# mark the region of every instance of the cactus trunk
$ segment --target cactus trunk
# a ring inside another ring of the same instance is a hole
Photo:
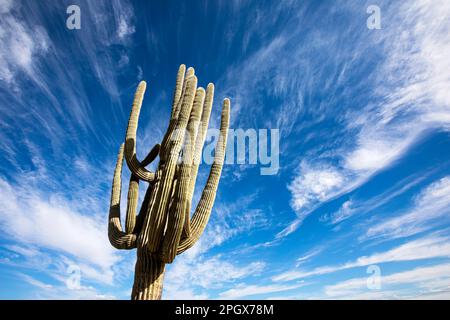
[[[163,281],[165,269],[165,263],[160,260],[155,254],[150,254],[143,250],[138,250],[137,259],[135,269],[134,282],[131,297],[132,300],[157,300],[161,299],[163,286]]]

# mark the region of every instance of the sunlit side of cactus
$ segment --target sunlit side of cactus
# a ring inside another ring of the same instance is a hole
[[[214,85],[210,83],[205,91],[202,87],[197,88],[197,79],[193,68],[186,69],[182,64],[178,71],[172,106],[171,116],[167,131],[160,145],[155,145],[144,160],[139,161],[136,156],[136,137],[139,115],[147,83],[142,80],[136,91],[126,133],[125,144],[121,145],[114,174],[110,207],[108,233],[111,244],[118,249],[130,249],[137,248],[137,259],[132,294],[131,298],[139,300],[161,299],[165,264],[172,262],[177,255],[192,247],[202,234],[208,222],[214,202],[224,160],[229,123],[230,107],[230,99],[224,99],[221,118],[220,136],[216,146],[214,162],[197,207],[191,217],[191,204],[202,151],[206,136],[214,95]],[[122,228],[120,216],[121,173],[124,156],[131,173],[129,184],[125,232]],[[147,190],[138,215],[136,216],[140,180],[150,183]],[[160,159],[156,172],[151,172],[144,168],[159,155]]]

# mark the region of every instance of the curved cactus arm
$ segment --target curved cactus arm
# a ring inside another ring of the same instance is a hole
[[[160,155],[161,161],[166,160],[162,165],[165,170],[161,170],[161,177],[157,183],[158,187],[154,197],[151,198],[155,201],[151,205],[150,214],[146,219],[143,229],[139,237],[147,241],[148,250],[153,253],[157,252],[160,246],[167,220],[167,213],[173,185],[177,163],[180,154],[182,143],[184,139],[185,131],[194,100],[197,83],[197,79],[194,75],[186,78],[186,86],[184,94],[181,101],[181,107],[174,130],[167,142],[167,146],[162,145]]]
[[[192,247],[202,234],[208,222],[215,199],[217,189],[224,161],[228,133],[230,110],[230,99],[224,99],[221,118],[220,136],[215,149],[215,156],[208,179],[202,194],[201,198],[191,221],[191,233],[189,237],[180,241],[177,251],[177,255]]]
[[[183,239],[190,236],[190,217],[192,198],[194,193],[196,180],[197,179],[198,171],[201,160],[202,152],[207,133],[214,95],[214,85],[211,83],[209,83],[206,90],[206,95],[203,104],[203,108],[201,114],[201,119],[198,126],[194,140],[195,142],[193,158],[193,162],[191,168],[190,178],[189,182],[188,195],[187,194],[188,203],[185,210],[186,210],[185,217],[186,215],[183,231],[181,238]]]
[[[137,177],[142,180],[150,182],[155,179],[155,174],[147,170],[139,161],[136,156],[136,134],[137,130],[140,111],[142,104],[143,98],[146,88],[146,81],[141,81],[136,91],[134,99],[126,133],[125,148],[125,158],[128,166],[131,172]]]
[[[160,149],[160,144],[155,144],[154,146],[143,160],[142,160],[141,164],[144,168],[145,167],[155,160],[159,153]]]
[[[203,103],[206,91],[202,88],[198,88],[194,100],[193,105],[187,126],[184,141],[181,163],[178,169],[177,182],[173,199],[172,200],[172,206],[170,207],[166,230],[162,244],[161,255],[161,260],[167,263],[172,262],[176,255],[177,249],[184,226],[188,223],[189,216],[186,217],[187,207],[191,203],[188,201],[190,174],[192,165],[195,142],[195,138],[202,111]]]
[[[132,173],[130,177],[129,184],[127,202],[127,209],[126,214],[125,227],[126,233],[132,233],[134,229],[136,221],[136,214],[138,202],[139,190],[139,178]]]
[[[121,176],[123,161],[124,145],[122,144],[119,152],[113,180],[111,197],[110,206],[108,228],[108,235],[110,243],[117,249],[131,249],[136,247],[136,234],[128,234],[122,231],[122,228],[120,218],[120,206],[121,184]]]
[[[135,228],[136,220],[136,214],[138,202],[139,192],[139,178],[132,173],[130,177],[128,193],[127,209],[126,216],[126,233],[132,233]],[[159,152],[160,145],[156,144],[151,150],[141,163],[142,167],[149,165],[157,156]]]

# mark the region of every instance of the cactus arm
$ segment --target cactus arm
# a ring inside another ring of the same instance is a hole
[[[199,88],[197,93],[198,95],[194,101],[194,105],[193,110],[197,111],[190,114],[193,119],[188,123],[188,131],[192,139],[192,155],[189,178],[188,179],[189,182],[186,195],[187,202],[185,209],[185,222],[183,227],[182,238],[188,237],[190,234],[190,216],[191,206],[198,170],[198,166],[200,162],[203,145],[199,146],[199,140],[201,140],[202,132],[203,129],[201,120],[202,118],[205,105],[205,91],[203,88]],[[211,87],[211,83],[207,89],[208,97],[212,105]],[[189,128],[190,125],[193,128]],[[207,123],[206,128],[207,130]]]
[[[136,247],[136,234],[128,234],[122,231],[122,228],[120,218],[120,206],[121,184],[121,174],[122,170],[124,147],[122,143],[119,152],[113,180],[109,216],[108,231],[108,235],[110,242],[115,248],[120,249],[131,249]]]
[[[139,191],[139,178],[132,173],[130,177],[128,193],[127,209],[126,216],[126,233],[132,233],[135,228],[136,220],[136,212],[138,203]],[[149,165],[157,156],[159,152],[160,145],[156,144],[150,151],[141,163],[142,167]]]
[[[125,158],[128,166],[131,172],[140,179],[145,181],[152,182],[155,178],[155,174],[145,169],[139,161],[136,156],[136,135],[140,111],[142,104],[143,96],[145,92],[146,88],[146,81],[141,81],[136,91],[134,99],[126,133],[125,150]]]
[[[209,176],[198,205],[191,221],[191,233],[190,237],[182,240],[179,245],[177,251],[177,255],[192,247],[199,238],[203,232],[209,219],[214,202],[219,181],[223,165],[227,140],[230,111],[230,100],[225,98],[223,105],[221,119],[220,136],[216,146],[214,161]]]
[[[183,90],[185,83],[184,79],[186,70],[186,67],[183,63],[179,68],[177,75],[176,82],[173,99],[172,106],[171,115],[171,119],[176,119],[177,107],[179,103],[182,96]]]
[[[182,159],[178,169],[178,177],[174,197],[172,200],[173,206],[170,208],[167,226],[162,245],[161,256],[162,260],[167,263],[171,263],[175,257],[183,228],[189,221],[189,216],[186,217],[186,210],[189,203],[188,199],[189,191],[190,174],[191,170],[196,132],[198,128],[202,110],[205,93],[204,88],[198,88],[194,100],[192,109],[187,126],[186,134],[184,138],[184,143]]]
[[[150,252],[157,252],[161,242],[167,218],[168,205],[172,194],[172,189],[175,172],[187,124],[194,100],[197,83],[197,79],[194,75],[186,79],[186,89],[182,99],[180,112],[177,120],[175,129],[172,134],[166,148],[162,144],[161,159],[167,159],[167,163],[164,163],[162,172],[155,197],[150,209],[150,213],[145,222],[140,237],[147,240],[147,247]]]
[[[126,214],[125,227],[126,233],[132,233],[134,229],[136,221],[136,212],[138,203],[139,189],[139,178],[133,174],[130,175],[129,185],[127,201],[127,209]]]
[[[195,144],[193,157],[193,161],[191,169],[187,200],[188,198],[188,203],[186,207],[186,215],[185,222],[182,235],[182,239],[186,238],[190,236],[190,215],[192,199],[194,193],[197,176],[202,154],[203,147],[206,137],[214,95],[214,85],[211,83],[209,83],[206,90],[206,96],[204,100],[203,107],[201,114],[201,118],[194,141],[195,141]]]
[[[166,157],[168,154],[167,152],[168,144],[171,138],[177,124],[179,114],[185,93],[186,89],[187,80],[195,74],[195,70],[191,66],[187,71],[185,77],[185,65],[181,65],[178,72],[174,94],[171,116],[168,128],[164,137],[161,144],[162,148],[161,157],[161,161],[163,164],[167,161]]]
[[[147,155],[142,161],[141,163],[142,167],[145,167],[155,160],[155,159],[158,155],[160,150],[160,144],[155,144],[155,145],[150,151]]]
[[[185,80],[186,78],[186,80],[183,85],[182,94],[184,95],[186,90],[187,82],[188,79],[194,76],[195,76],[195,69],[191,67],[189,67],[186,72]],[[182,100],[179,100],[177,104],[173,106],[177,107],[173,110],[172,116],[172,119],[178,119],[180,114],[180,111],[182,107]]]

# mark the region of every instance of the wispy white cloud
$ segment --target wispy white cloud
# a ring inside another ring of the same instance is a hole
[[[308,27],[305,12],[314,19],[314,10],[296,7],[295,2],[270,5],[270,10],[254,10],[247,22],[246,35],[241,39],[236,25],[231,26],[226,35],[228,50],[235,40],[242,40],[242,49],[250,56],[229,68],[218,85],[231,95],[233,102],[232,122],[239,127],[280,127],[282,132],[283,173],[295,170],[288,187],[292,197],[291,205],[297,215],[296,219],[276,236],[276,241],[295,231],[306,217],[322,204],[358,187],[373,175],[402,157],[425,129],[448,127],[448,91],[448,80],[442,70],[448,70],[448,62],[442,52],[448,51],[447,30],[441,18],[448,10],[446,4],[419,2],[389,12],[383,9],[383,22],[390,21],[393,25],[369,36],[352,23],[337,32]],[[7,44],[0,51],[0,77],[6,88],[14,86],[19,90],[24,79],[46,96],[44,103],[30,105],[22,96],[0,95],[0,105],[8,106],[8,99],[27,112],[27,118],[21,122],[14,120],[19,113],[17,108],[0,108],[1,118],[0,148],[24,180],[0,180],[1,197],[10,199],[7,214],[1,211],[0,222],[7,235],[19,243],[6,249],[30,260],[47,257],[41,251],[48,250],[59,252],[48,264],[59,262],[60,275],[69,264],[78,264],[88,278],[107,283],[118,277],[117,267],[127,276],[132,268],[133,258],[125,264],[109,246],[104,229],[107,199],[106,182],[94,180],[101,174],[112,172],[110,164],[103,165],[97,149],[92,151],[83,140],[84,133],[103,142],[97,145],[109,150],[114,141],[110,122],[100,128],[91,121],[98,114],[77,71],[61,62],[78,59],[76,55],[66,55],[55,47],[52,34],[34,37],[32,26],[43,24],[31,10],[28,18],[9,14],[13,8],[9,0],[0,12],[8,17],[0,22],[0,40]],[[292,285],[266,284],[242,284],[249,277],[265,269],[266,261],[242,261],[234,256],[216,255],[211,251],[235,237],[265,228],[273,221],[268,215],[269,206],[260,207],[243,197],[231,204],[223,202],[219,194],[208,228],[196,246],[178,258],[167,274],[166,298],[211,298],[208,288],[220,288],[224,296],[251,295],[287,291]],[[88,70],[113,103],[110,110],[113,117],[124,120],[123,108],[119,108],[121,93],[116,65],[120,70],[134,62],[130,51],[137,28],[132,5],[119,1],[96,1],[83,5],[83,32],[73,33],[73,42],[83,53],[83,70]],[[374,62],[365,55],[377,45],[387,54],[382,68],[366,76],[371,81],[379,81],[374,88],[362,80],[364,89],[376,88],[367,94],[367,105],[357,100],[354,112],[345,109],[335,110],[345,100],[350,102],[353,89],[346,80],[359,78],[349,70],[356,67],[363,70],[360,61]],[[423,259],[448,253],[448,249],[440,239],[413,246],[415,253],[407,252],[407,248],[390,253],[402,259]],[[51,141],[51,148],[58,142],[75,149],[73,155],[32,149],[32,134],[39,132]],[[322,274],[363,265],[372,261],[394,261],[388,251],[325,269],[311,271]],[[380,203],[361,203],[352,198],[331,220],[334,224],[345,220],[361,209],[368,210]],[[139,134],[141,153],[156,140],[154,122],[149,123],[145,135]],[[36,170],[25,170],[18,161],[19,145],[31,154],[30,163]],[[348,13],[353,5],[339,5],[324,12],[317,9],[321,16],[332,17],[334,13]],[[17,40],[22,50],[20,55],[3,57],[2,50]],[[44,159],[49,155],[62,158],[73,170],[67,170],[67,165],[48,166]],[[287,5],[292,6],[295,19],[279,22]],[[302,266],[318,253],[311,251],[298,259],[297,266]],[[52,82],[59,83],[57,95],[48,84],[48,70],[52,71]],[[400,32],[396,23],[411,23],[410,34]],[[65,236],[88,239],[97,244],[86,248],[88,241],[74,242]],[[14,27],[25,32],[15,40],[10,35]],[[157,39],[148,26],[147,40],[153,44]],[[30,142],[28,146],[12,136],[11,131]],[[60,231],[44,236],[38,231],[49,232],[60,224]],[[24,232],[24,239],[14,238],[13,231]],[[34,282],[37,288],[46,289],[45,282]],[[235,1],[235,13],[240,12],[242,3]],[[113,56],[110,49],[120,47],[120,52]],[[86,293],[92,296],[99,294],[86,287]],[[15,222],[10,222],[12,213],[20,218]],[[329,130],[330,121],[340,129]],[[217,122],[217,107],[211,121]],[[355,46],[346,46],[344,40],[353,42]],[[430,253],[424,253],[424,246],[431,247]],[[142,77],[143,69],[138,68],[138,78]],[[253,52],[253,44],[262,44]],[[241,179],[245,172],[236,170]],[[414,44],[410,49],[405,43]]]
[[[81,214],[73,210],[70,204],[56,198],[50,198],[31,192],[22,186],[12,185],[3,179],[0,179],[0,194],[1,202],[4,203],[0,212],[0,229],[18,242],[41,247],[69,254],[77,259],[82,263],[93,265],[101,269],[95,278],[103,272],[102,278],[108,282],[112,281],[113,274],[110,268],[119,260],[109,243],[100,217]],[[22,255],[25,250],[21,250]]]
[[[364,240],[376,238],[390,238],[388,239],[410,236],[429,229],[436,225],[437,221],[441,224],[448,219],[450,212],[450,177],[446,176],[430,185],[421,192],[416,198],[413,207],[405,213],[389,218],[384,218],[383,221],[369,227],[366,233],[362,238]]]
[[[261,272],[265,264],[261,262],[254,262],[244,265],[239,265],[230,261],[220,256],[207,257],[209,258],[199,257],[195,259],[179,257],[174,265],[168,269],[166,277],[164,290],[167,298],[171,299],[175,298],[180,299],[195,299],[204,296],[209,289],[220,288],[231,285],[238,279],[245,278],[252,275],[255,276]]]
[[[0,40],[2,44],[0,51],[0,115],[5,122],[0,133],[0,147],[6,159],[13,166],[17,165],[14,160],[22,151],[21,140],[29,140],[34,142],[40,138],[46,140],[49,149],[62,158],[61,149],[69,144],[74,153],[89,155],[89,149],[83,140],[87,136],[91,137],[90,142],[98,142],[98,148],[114,146],[114,126],[105,123],[97,118],[96,102],[97,96],[93,97],[86,86],[86,69],[92,76],[93,85],[99,84],[98,96],[106,95],[114,120],[125,119],[120,97],[122,92],[116,83],[124,68],[111,68],[111,65],[125,66],[129,61],[129,53],[134,46],[130,39],[134,31],[134,14],[133,7],[129,2],[110,1],[80,2],[83,17],[82,29],[74,31],[65,28],[65,8],[63,4],[54,5],[34,2],[23,3],[6,1],[2,6],[0,25]],[[57,16],[61,19],[61,27],[55,32],[49,33],[41,11]],[[73,36],[72,41],[61,44],[59,36]],[[18,118],[18,114],[24,115]]]
[[[291,192],[292,196],[292,204],[293,209],[298,211],[317,198],[320,201],[325,200],[332,191],[341,188],[345,178],[338,171],[331,167],[319,168],[312,168],[305,163],[301,163],[300,170],[305,173],[295,178],[288,188]]]
[[[40,251],[34,247],[30,246],[23,246],[15,244],[13,245],[5,245],[4,248],[17,253],[25,257],[30,258],[38,256],[40,253]]]
[[[352,198],[344,202],[340,208],[335,212],[331,214],[326,214],[321,217],[321,221],[328,222],[332,224],[337,224],[348,219],[354,215],[360,216],[366,213],[374,210],[388,203],[392,200],[408,191],[422,182],[427,177],[427,173],[419,176],[414,175],[401,180],[388,189],[377,195],[368,199],[362,199]]]
[[[220,201],[220,196],[217,200],[211,214],[210,220],[202,236],[196,244],[190,250],[183,254],[192,258],[205,253],[211,249],[219,246],[229,240],[246,232],[251,232],[255,230],[262,230],[270,225],[270,218],[266,211],[258,208],[258,193],[254,192],[249,194],[243,195],[235,201],[231,202]],[[201,195],[203,181],[198,181],[199,188],[196,188],[193,203],[193,211]]]
[[[26,274],[20,274],[21,278],[26,282],[34,286],[45,290],[54,288],[53,287],[53,286],[49,284],[47,284],[32,277]]]
[[[333,285],[325,286],[324,292],[326,297],[336,299],[430,299],[431,298],[450,299],[450,264],[445,263],[426,267],[421,267],[410,270],[390,274],[381,277],[381,286],[380,290],[369,290],[367,286],[368,278],[356,278],[340,282]],[[410,285],[406,288],[398,288],[399,285]]]
[[[272,281],[289,281],[297,279],[301,279],[312,276],[334,273],[335,272],[353,268],[366,266],[374,264],[379,264],[391,262],[421,260],[425,259],[450,257],[450,250],[449,237],[440,237],[430,236],[410,241],[386,251],[372,254],[368,256],[362,256],[355,260],[339,265],[322,266],[311,270],[306,270],[296,269],[274,276]]]
[[[318,246],[309,251],[305,254],[298,258],[297,257],[296,263],[296,267],[298,267],[303,264],[309,261],[313,258],[318,255],[324,251],[325,247],[321,246]]]
[[[236,299],[253,296],[272,293],[279,292],[287,291],[300,288],[307,284],[301,283],[302,284],[290,285],[279,285],[275,284],[263,285],[256,285],[240,284],[233,288],[220,293],[219,296],[222,299]]]
[[[203,235],[193,247],[179,256],[167,270],[164,291],[165,297],[171,299],[201,299],[214,297],[207,293],[210,289],[234,286],[237,280],[251,276],[257,276],[265,267],[265,262],[259,261],[243,262],[239,263],[234,259],[225,255],[211,255],[212,250],[216,249],[229,240],[246,232],[250,232],[256,228],[265,227],[268,223],[267,218],[260,209],[252,209],[258,196],[256,192],[242,197],[233,203],[219,202],[214,206],[210,221]],[[196,203],[201,192],[201,187],[197,195]]]
[[[33,32],[22,22],[14,17],[11,13],[13,6],[11,1],[6,1],[1,4],[2,8],[0,12],[2,16],[2,22],[0,25],[0,40],[2,43],[2,48],[0,51],[0,81],[4,81],[9,84],[14,84],[16,73],[20,71],[31,72],[34,59],[42,58],[47,51],[49,46],[47,32],[40,26],[36,26]]]
[[[84,280],[112,284],[114,279],[118,279],[115,273],[117,268],[122,268],[123,262],[118,252],[113,249],[109,243],[105,230],[108,202],[101,203],[97,199],[108,199],[109,191],[105,191],[102,185],[111,183],[109,177],[103,172],[112,172],[112,163],[105,168],[94,166],[84,158],[74,160],[75,166],[80,170],[72,170],[68,173],[58,169],[58,165],[49,166],[42,154],[42,149],[31,143],[27,143],[35,169],[18,171],[9,182],[4,177],[0,177],[0,198],[4,204],[0,210],[0,228],[7,240],[16,242],[4,248],[17,253],[22,257],[6,257],[3,262],[19,267],[30,268],[51,276],[67,276],[67,266],[76,264],[81,270]],[[64,192],[70,189],[70,193]]]
[[[8,12],[12,9],[13,5],[13,0],[1,0],[0,3],[0,13],[6,13]]]
[[[26,274],[19,273],[18,277],[32,287],[25,299],[40,299],[63,300],[109,300],[116,299],[115,295],[101,293],[95,288],[91,286],[81,286],[77,288],[69,288],[63,284],[53,285],[44,282],[36,279]]]
[[[450,85],[447,73],[441,71],[450,69],[449,63],[442,53],[449,51],[449,27],[445,20],[450,12],[450,5],[445,1],[417,1],[384,10],[384,21],[390,21],[389,29],[383,31],[373,38],[376,44],[382,43],[386,52],[384,64],[376,70],[375,93],[372,101],[368,101],[366,106],[346,115],[347,127],[347,143],[339,148],[334,148],[336,155],[330,165],[319,171],[314,167],[300,167],[300,171],[296,173],[289,187],[292,194],[292,205],[300,221],[312,212],[311,209],[338,196],[350,191],[359,186],[377,172],[390,166],[404,154],[427,129],[434,128],[449,129],[450,107],[448,92],[442,89]],[[304,181],[308,181],[308,176],[317,176],[318,184],[307,185]],[[325,177],[325,181],[331,183],[322,183],[321,177]],[[408,29],[408,33],[398,31]],[[330,175],[335,179],[328,179]]]
[[[134,33],[135,31],[134,27],[129,25],[125,19],[126,18],[121,17],[120,21],[119,19],[118,37],[122,39]]]
[[[276,243],[282,240],[283,238],[296,231],[297,229],[301,224],[303,220],[303,218],[297,218],[289,224],[279,232],[275,235],[275,239],[272,241],[268,242],[268,244],[275,243]]]

